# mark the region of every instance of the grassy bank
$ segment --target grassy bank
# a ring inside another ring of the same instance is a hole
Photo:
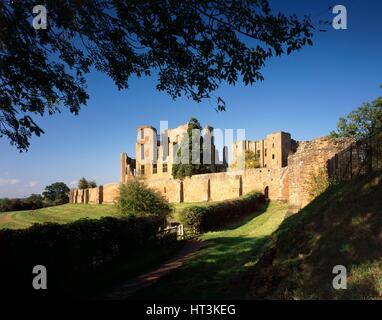
[[[18,229],[30,227],[34,223],[54,222],[59,223],[69,223],[83,218],[98,219],[102,217],[110,216],[117,217],[118,213],[114,205],[67,204],[66,204],[63,205],[33,210],[0,213],[0,229],[10,228],[11,229]],[[174,208],[174,212],[170,218],[170,221],[178,221],[178,215],[181,210],[194,204],[188,203],[181,203],[179,204],[173,204]]]
[[[269,237],[282,221],[286,212],[286,203],[272,202],[264,205],[260,211],[252,214],[222,231],[205,233],[200,237],[205,243],[204,247],[196,253],[194,258],[185,265],[160,279],[158,282],[146,289],[139,291],[133,298],[138,299],[142,298],[169,299],[239,299],[245,297],[251,277],[251,271],[270,239]]]
[[[286,219],[272,238],[272,243],[255,268],[249,298],[286,299],[382,299],[382,293],[382,174],[369,177],[362,177],[350,182],[343,183],[328,189],[297,214]],[[335,290],[332,285],[334,275],[332,268],[337,265],[344,265],[347,270],[347,290]]]
[[[87,218],[98,219],[104,216],[117,216],[118,214],[114,206],[110,205],[96,205],[74,204],[67,204],[63,205],[34,210],[0,213],[0,229],[5,228],[16,229],[29,227],[34,223],[52,222],[61,223],[68,223],[83,218]]]

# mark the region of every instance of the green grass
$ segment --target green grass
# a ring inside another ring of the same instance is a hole
[[[158,282],[146,289],[139,291],[133,298],[138,299],[142,298],[167,299],[239,299],[245,297],[247,292],[252,269],[270,240],[270,236],[283,220],[286,212],[286,203],[272,202],[264,205],[260,212],[254,213],[223,231],[205,233],[199,238],[205,242],[204,247],[197,252],[194,257],[183,266],[160,279]]]
[[[189,207],[197,205],[199,206],[204,205],[208,205],[214,203],[216,203],[212,201],[208,202],[204,202],[186,203],[173,203],[174,212],[172,214],[169,220],[172,222],[179,222],[181,221],[180,214],[183,210]]]
[[[63,205],[33,210],[21,211],[2,213],[0,215],[0,229],[5,228],[17,229],[29,227],[34,223],[54,222],[59,223],[68,223],[83,218],[87,218],[98,219],[104,216],[117,216],[118,214],[114,206],[112,205],[96,205],[74,204],[67,204]]]
[[[369,177],[363,177],[331,187],[298,213],[286,219],[272,238],[272,244],[254,268],[250,293],[248,298],[263,299],[382,299],[382,174]],[[334,265],[344,265],[347,269],[348,280],[346,290],[335,290],[331,284],[335,275],[332,272]]]
[[[118,216],[118,213],[114,205],[67,204],[63,205],[33,210],[0,213],[0,229],[6,229],[4,228],[15,229],[26,228],[30,226],[34,223],[54,222],[57,223],[68,223],[83,218],[98,219],[105,216]],[[191,203],[181,203],[179,204],[173,204],[174,208],[174,212],[169,220],[173,221],[178,221],[180,211],[188,206],[194,205]]]

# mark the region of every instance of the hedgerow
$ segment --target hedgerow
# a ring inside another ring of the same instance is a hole
[[[4,276],[0,288],[1,294],[8,294],[10,290],[22,293],[33,292],[32,285],[32,270],[35,265],[42,265],[46,267],[48,276],[48,290],[45,290],[47,295],[71,295],[87,287],[91,287],[92,277],[99,271],[104,269],[107,265],[116,260],[121,259],[125,262],[133,262],[136,257],[164,245],[167,238],[157,236],[158,229],[163,226],[163,219],[159,217],[128,217],[122,218],[107,217],[97,220],[82,219],[72,223],[64,224],[51,223],[41,224],[36,224],[29,228],[16,230],[0,230],[0,274]]]
[[[185,208],[180,214],[181,219],[183,223],[192,228],[196,232],[200,232],[218,230],[230,223],[248,214],[257,210],[261,204],[265,201],[265,197],[259,193],[250,193],[248,194],[236,199],[223,201],[206,205],[196,205]]]

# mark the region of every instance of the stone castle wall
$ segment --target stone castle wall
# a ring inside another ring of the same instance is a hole
[[[287,194],[283,191],[285,188],[287,168],[273,169],[260,168],[241,171],[216,173],[196,175],[186,178],[182,181],[168,178],[164,179],[148,180],[142,180],[147,186],[160,192],[171,203],[190,202],[219,201],[235,198],[252,191],[264,192],[266,187],[268,187],[269,193],[269,198],[275,200],[287,200]],[[113,203],[118,199],[119,193],[119,184],[115,183],[96,188],[81,190],[77,189],[71,190],[70,203],[87,203],[91,204],[108,203]]]
[[[142,179],[147,186],[160,192],[168,201],[173,203],[188,202],[220,201],[235,198],[252,191],[267,193],[271,200],[283,200],[289,203],[290,211],[297,211],[311,201],[308,188],[306,186],[311,176],[321,168],[327,169],[327,163],[333,156],[348,146],[350,141],[340,140],[334,141],[328,138],[321,138],[306,142],[300,142],[296,152],[288,157],[288,166],[280,168],[262,168],[197,175],[186,178],[182,181],[170,178]],[[95,204],[104,203],[114,203],[119,197],[119,183],[113,183],[96,188],[83,190],[73,189],[70,193],[70,202]]]
[[[170,202],[177,203],[183,202],[181,198],[181,187],[182,187],[179,180],[175,180],[170,178],[165,179],[147,180],[146,183],[149,187],[158,191]]]
[[[296,153],[288,157],[289,192],[288,199],[290,210],[296,211],[309,203],[312,199],[309,193],[309,185],[312,175],[317,174],[320,169],[324,169],[327,173],[327,168],[329,160],[337,153],[347,148],[351,144],[352,140],[348,139],[342,140],[333,140],[327,137],[325,137],[306,142],[301,142]]]
[[[295,141],[291,139],[291,134],[282,131],[273,133],[267,135],[266,139],[254,141],[250,140],[245,140],[237,141],[232,145],[233,160],[232,162],[235,167],[240,167],[239,163],[244,164],[245,152],[248,151],[252,151],[259,162],[261,168],[279,168],[287,166],[288,155],[295,151]]]

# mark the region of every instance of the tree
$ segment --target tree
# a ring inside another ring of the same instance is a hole
[[[158,192],[145,186],[143,183],[137,180],[131,180],[127,185],[121,184],[119,189],[120,193],[117,203],[117,207],[121,214],[125,215],[146,216],[155,215],[160,217],[164,219],[171,213],[172,209],[170,205],[166,199]]]
[[[247,169],[254,168],[260,168],[260,162],[256,155],[255,154],[252,150],[246,150],[245,153],[245,168],[249,168]]]
[[[68,194],[70,190],[66,184],[62,182],[57,182],[50,185],[46,186],[45,190],[43,193],[44,200],[46,200],[50,202],[54,202],[56,204],[63,204],[69,202],[69,198]]]
[[[41,208],[44,206],[43,199],[42,195],[38,194],[31,194],[26,200],[25,202],[27,203],[28,210],[33,210]]]
[[[35,210],[44,207],[43,197],[41,195],[37,194],[31,194],[30,196],[26,198],[4,199],[0,199],[0,212],[14,211],[25,210]]]
[[[204,147],[203,142],[203,138],[201,137],[198,145],[198,141],[193,141],[192,136],[192,130],[199,130],[200,134],[202,132],[202,128],[198,120],[194,118],[191,118],[188,123],[187,131],[184,135],[178,148],[178,150],[174,160],[174,164],[172,166],[172,176],[176,179],[183,179],[187,176],[191,177],[192,175],[206,173],[210,172],[208,164],[203,164],[203,153]],[[192,163],[192,149],[199,151],[199,164]],[[184,163],[185,161],[183,161],[187,159],[189,163]]]
[[[256,155],[252,150],[245,150],[244,155],[245,156],[239,155],[237,159],[230,164],[230,167],[235,170],[241,170],[245,168],[247,169],[256,168],[260,168],[260,161]]]
[[[83,177],[79,180],[78,184],[78,188],[81,189],[85,189],[89,188],[89,182]]]
[[[88,181],[88,188],[96,188],[97,186],[97,182],[96,184],[95,180],[92,180]]]
[[[337,126],[337,130],[330,133],[330,136],[334,138],[343,137],[364,138],[374,133],[378,130],[382,129],[382,97],[380,97],[375,100],[369,103],[364,103],[363,105],[349,113],[346,118],[341,117],[338,122]]]
[[[95,188],[97,187],[97,182],[96,184],[95,180],[87,180],[87,179],[83,177],[79,180],[78,184],[78,188],[80,189]]]
[[[85,77],[92,67],[108,75],[120,89],[128,88],[130,78],[155,75],[159,78],[156,89],[167,92],[174,99],[183,95],[199,103],[204,99],[215,99],[216,110],[225,110],[224,99],[213,94],[223,81],[233,85],[239,80],[248,85],[264,80],[261,69],[269,58],[298,50],[307,44],[312,45],[313,26],[308,16],[299,19],[296,15],[286,15],[280,12],[272,12],[268,0],[226,1],[187,0],[183,1],[167,0],[152,1],[132,0],[79,1],[73,0],[46,0],[48,25],[46,29],[34,30],[31,23],[34,17],[32,9],[37,3],[33,0],[14,1],[6,0],[0,2],[0,137],[5,137],[22,152],[29,148],[31,135],[41,136],[44,132],[31,116],[58,113],[65,107],[76,116],[88,100]]]

